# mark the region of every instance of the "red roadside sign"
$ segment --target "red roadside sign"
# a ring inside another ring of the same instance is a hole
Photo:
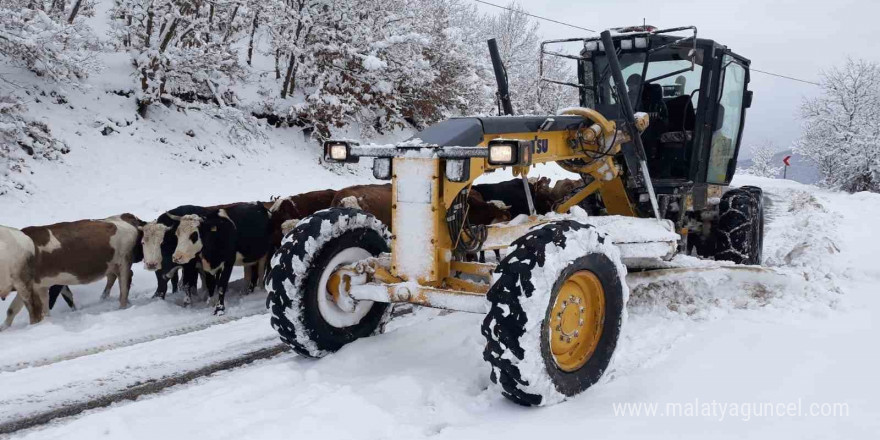
[[[785,166],[791,166],[790,161],[790,160],[792,156],[788,155],[783,158],[783,163],[784,161]]]

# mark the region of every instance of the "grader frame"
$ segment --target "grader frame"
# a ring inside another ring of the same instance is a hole
[[[480,175],[511,166],[514,175],[522,177],[529,205],[534,210],[526,179],[531,165],[555,162],[568,171],[589,177],[590,183],[557,207],[554,211],[563,214],[592,194],[599,193],[608,215],[638,217],[638,209],[630,198],[617,160],[624,144],[635,145],[629,154],[639,164],[636,168],[646,189],[656,221],[661,221],[658,206],[640,137],[650,123],[648,114],[635,114],[629,100],[620,100],[623,115],[621,127],[592,108],[573,108],[531,124],[532,129],[487,133],[484,128],[489,122],[480,120],[482,140],[475,148],[454,146],[454,136],[439,145],[425,145],[432,137],[430,133],[415,141],[391,146],[361,146],[345,141],[325,142],[325,160],[351,162],[363,157],[374,157],[374,176],[392,179],[392,224],[395,229],[389,256],[339,268],[330,278],[327,290],[342,309],[352,309],[355,299],[392,303],[407,302],[420,305],[481,313],[486,311],[485,295],[491,285],[492,264],[461,261],[461,240],[479,241],[470,250],[503,249],[533,228],[547,221],[532,214],[527,220],[487,227],[483,237],[474,240],[464,223],[456,231],[449,227],[449,211]],[[611,74],[621,97],[627,90],[615,53],[611,51]],[[431,128],[437,133],[464,133],[468,129],[454,119]],[[676,249],[663,243],[638,258],[658,258],[671,256]],[[510,163],[492,162],[493,148],[508,148]],[[606,47],[613,47],[613,36],[606,30],[601,37]],[[499,90],[506,90],[506,80],[499,76]],[[529,127],[528,123],[508,127]],[[465,123],[476,118],[460,118]],[[493,62],[498,55],[493,51]]]
[[[417,144],[389,147],[359,146],[338,141],[326,142],[325,150],[328,160],[334,147],[345,148],[347,158],[372,157],[391,160],[392,200],[392,223],[396,229],[392,239],[391,254],[339,268],[330,279],[328,290],[341,308],[350,310],[355,299],[392,303],[406,302],[424,306],[479,313],[486,312],[485,293],[489,290],[494,264],[461,261],[454,258],[458,236],[453,236],[447,227],[447,212],[457,200],[457,196],[483,174],[508,167],[489,162],[489,147],[493,143],[515,142],[529,149],[530,162],[512,165],[514,174],[526,178],[531,165],[553,162],[589,159],[582,165],[565,164],[566,169],[593,177],[593,181],[556,208],[556,212],[564,213],[589,195],[599,192],[606,202],[610,214],[633,216],[634,210],[619,175],[620,171],[613,159],[623,144],[632,141],[630,134],[591,109],[577,108],[565,111],[563,116],[547,117],[539,131],[485,135],[478,147],[427,147]],[[514,223],[489,226],[480,250],[503,249],[534,227],[548,221],[533,215],[526,220]],[[467,167],[466,179],[451,179],[446,171],[451,160]],[[636,128],[642,132],[648,125],[648,115],[642,114],[636,118]],[[417,233],[407,230],[414,216],[420,220]],[[657,258],[670,253],[669,246],[664,246]],[[481,278],[485,283],[473,281]]]

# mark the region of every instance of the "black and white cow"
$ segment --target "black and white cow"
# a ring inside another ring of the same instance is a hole
[[[157,287],[154,297],[165,299],[169,280],[172,285],[172,293],[176,292],[178,287],[178,271],[182,270],[183,274],[182,287],[185,293],[184,305],[191,305],[192,295],[196,290],[199,271],[197,261],[192,261],[185,264],[177,264],[172,261],[172,256],[177,246],[176,230],[182,217],[189,215],[205,215],[217,211],[210,208],[188,205],[183,205],[168,211],[159,216],[155,221],[148,223],[142,227],[143,235],[144,265],[147,270],[156,271]]]
[[[225,314],[225,296],[233,267],[237,265],[245,266],[245,276],[249,289],[252,284],[249,279],[250,269],[252,265],[264,266],[272,245],[272,230],[269,211],[261,203],[251,203],[232,206],[202,215],[192,214],[182,217],[176,231],[177,245],[171,260],[176,264],[183,265],[198,259],[206,276],[209,296],[213,296],[215,288],[219,290],[218,301],[215,307],[215,314]],[[257,270],[258,277],[262,278],[264,270]],[[257,284],[262,286],[262,280],[258,280]]]

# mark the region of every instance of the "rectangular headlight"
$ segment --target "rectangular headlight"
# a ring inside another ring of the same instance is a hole
[[[505,144],[491,145],[489,147],[489,163],[495,165],[506,165],[515,164],[517,156],[515,152],[516,148],[516,144],[511,144],[503,143]]]
[[[324,146],[324,158],[326,161],[337,162],[346,162],[351,163],[358,162],[359,158],[351,156],[351,145],[349,142],[341,141],[325,141]]]
[[[339,161],[345,161],[348,156],[348,146],[340,144],[330,145],[330,155],[331,159]]]
[[[490,165],[503,166],[518,166],[531,165],[534,148],[534,142],[525,140],[514,140],[496,139],[489,142],[488,147],[488,161]]]

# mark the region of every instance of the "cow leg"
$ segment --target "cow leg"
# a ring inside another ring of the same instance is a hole
[[[117,279],[117,273],[113,272],[107,274],[106,279],[106,284],[101,296],[101,300],[106,300],[109,296],[113,286]],[[120,280],[120,293],[122,290],[122,280]],[[121,299],[121,293],[120,296]]]
[[[479,254],[479,263],[485,263],[485,251],[480,251]]]
[[[6,318],[2,326],[0,326],[0,331],[4,330],[10,327],[15,317],[24,305],[26,306],[30,315],[31,323],[39,322],[43,317],[40,315],[35,315],[29,300],[27,302],[23,297],[27,295],[32,295],[32,293],[27,293],[19,290],[6,312]]]
[[[177,271],[174,271],[170,281],[172,286],[172,293],[177,293],[178,289],[179,279],[180,278]]]
[[[58,297],[60,296],[62,291],[66,286],[62,285],[54,285],[49,288],[49,310],[53,309]]]
[[[227,261],[221,274],[218,280],[218,302],[214,312],[215,315],[225,315],[225,295],[227,291],[229,279],[231,275],[234,264],[234,260],[230,261]]]
[[[44,308],[48,310],[48,289],[44,289],[46,294],[46,300],[42,301],[34,288],[30,286],[23,287],[19,285],[16,289],[17,292],[16,297],[12,302],[7,310],[7,315],[5,321],[0,327],[0,331],[10,327],[15,317],[24,306],[29,314],[30,324],[35,324],[43,320],[44,314]]]
[[[55,300],[57,300],[57,295],[61,294],[60,295],[64,300],[70,309],[75,310],[77,309],[73,300],[73,296],[72,292],[69,287],[65,285],[60,290],[60,292],[56,293],[56,297]],[[52,297],[51,299],[52,293],[50,289],[50,303],[52,302]],[[50,304],[50,310],[53,306]]]
[[[129,264],[123,264],[118,277],[119,281],[120,296],[119,298],[120,308],[126,308],[128,305],[128,298],[129,296],[133,273]],[[108,284],[109,282],[109,275],[108,277]]]
[[[197,283],[200,272],[194,263],[188,263],[182,267],[183,274],[182,279],[182,286],[185,294],[184,303],[184,307],[191,305],[193,294],[197,293]]]
[[[257,266],[257,280],[256,284],[257,288],[265,289],[265,283],[266,269],[268,261],[269,256],[265,255],[258,261]]]
[[[218,278],[213,275],[206,272],[201,274],[204,278],[205,289],[207,293],[206,298],[206,303],[211,305],[214,300],[214,295],[217,285]]]
[[[168,281],[165,277],[161,270],[155,272],[156,276],[157,283],[157,287],[155,292],[152,298],[159,298],[163,300],[165,299],[167,291],[167,287]],[[175,282],[174,290],[176,291],[176,284]],[[175,277],[177,276],[175,272]]]
[[[213,279],[209,282],[209,279],[211,276],[201,269],[200,265],[197,272],[198,276],[201,280],[203,290],[206,292],[206,297],[210,297],[213,293],[213,287],[209,288],[209,283],[212,283],[213,283]]]
[[[39,289],[34,289],[35,294],[31,295],[32,300],[32,304],[35,308],[41,312],[43,317],[46,317],[50,315],[50,312],[48,307],[49,301],[49,288],[41,288]]]
[[[494,252],[496,260],[496,262],[500,262],[501,260],[501,256],[500,251],[499,249],[495,249]]]
[[[249,294],[253,292],[254,288],[254,265],[247,265],[243,267],[244,271],[245,290],[244,294]]]

